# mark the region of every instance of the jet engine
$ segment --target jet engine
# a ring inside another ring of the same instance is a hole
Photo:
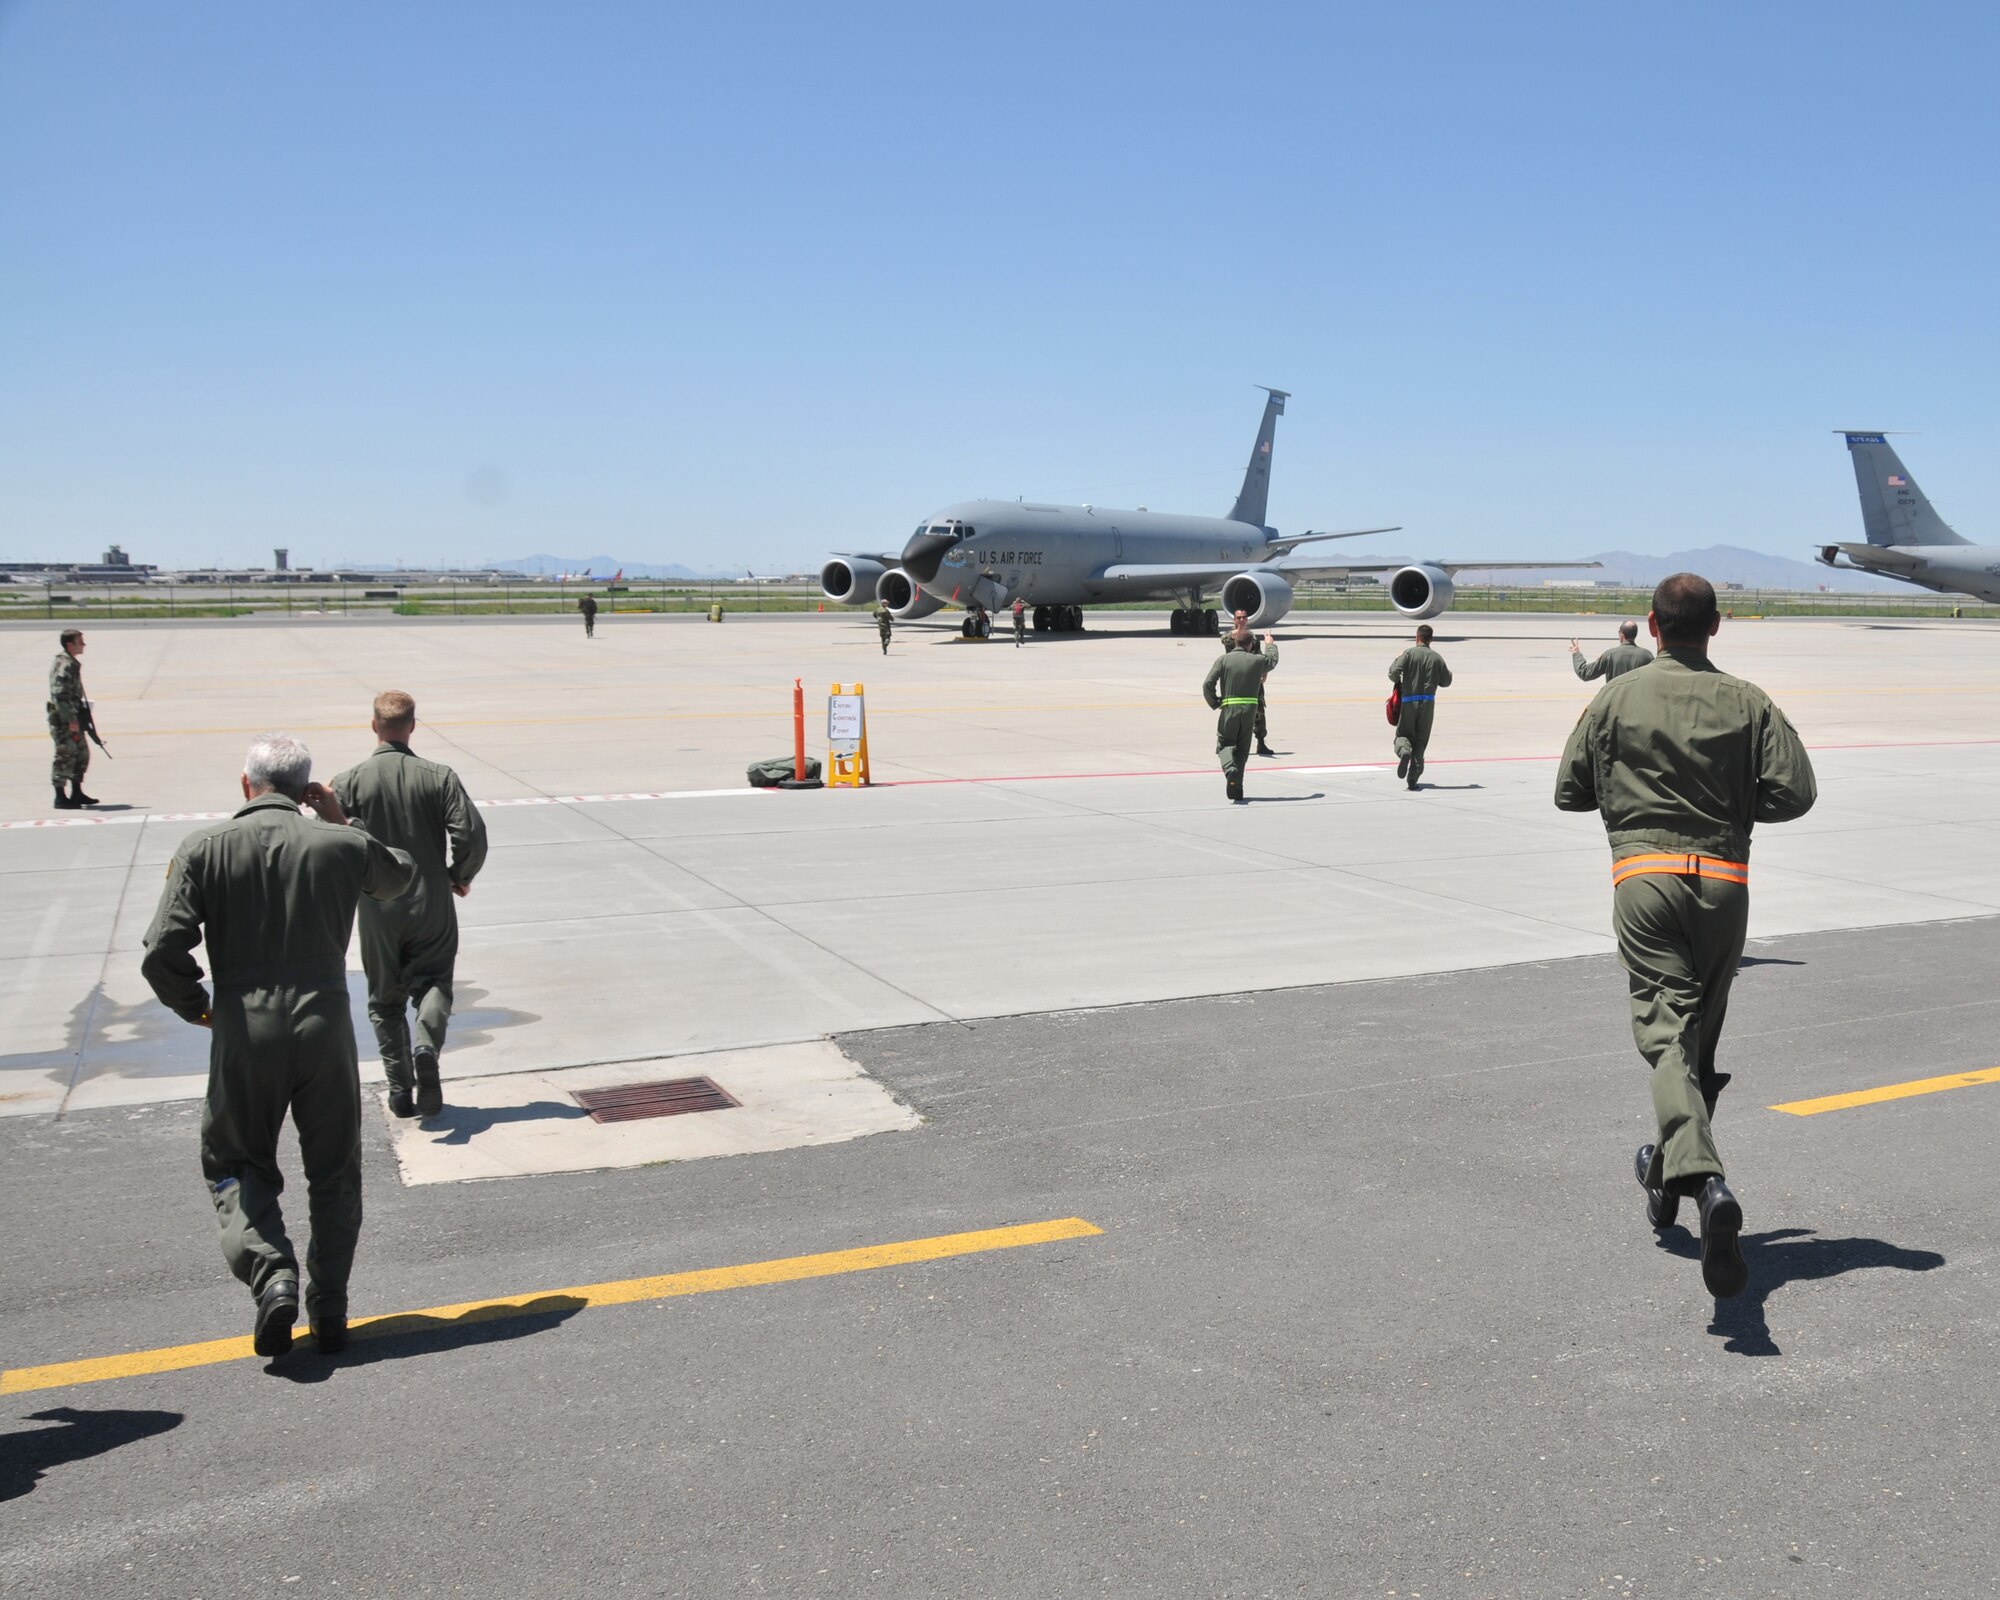
[[[941,609],[943,601],[921,589],[902,568],[889,568],[876,585],[875,597],[897,621],[912,621],[922,619]]]
[[[1406,616],[1418,619],[1427,619],[1442,614],[1453,602],[1455,591],[1452,577],[1440,568],[1428,565],[1413,565],[1399,570],[1390,577],[1388,585],[1390,599],[1397,610]]]
[[[873,604],[876,598],[877,587],[885,572],[881,563],[864,557],[834,557],[826,563],[821,572],[822,593],[827,599],[844,605],[857,606]]]
[[[1270,572],[1251,571],[1239,574],[1225,582],[1221,594],[1221,608],[1227,614],[1240,610],[1248,612],[1247,625],[1253,629],[1273,625],[1286,616],[1293,607],[1294,595],[1291,585],[1280,575]]]

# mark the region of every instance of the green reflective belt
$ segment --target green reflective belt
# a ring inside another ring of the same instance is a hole
[[[1240,705],[1254,705],[1258,703],[1256,697],[1225,697],[1221,702],[1223,706]]]

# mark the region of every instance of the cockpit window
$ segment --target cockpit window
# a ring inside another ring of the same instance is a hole
[[[921,524],[915,529],[914,537],[923,537],[929,530],[928,524]]]
[[[960,524],[953,530],[962,539],[969,539],[975,537],[975,529],[968,525]]]

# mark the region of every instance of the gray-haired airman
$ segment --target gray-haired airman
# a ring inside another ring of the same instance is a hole
[[[331,790],[310,781],[311,753],[289,735],[269,734],[251,744],[240,783],[244,804],[229,821],[188,836],[175,854],[158,908],[145,936],[142,972],[159,1000],[187,1022],[212,1030],[200,1153],[227,1263],[254,1296],[253,1348],[267,1358],[288,1352],[300,1305],[299,1262],[281,1214],[277,1143],[288,1111],[298,1131],[310,1212],[306,1309],[319,1346],[329,1352],[345,1345],[348,1283],[362,1216],[359,1079],[346,979],[346,955],[359,899],[392,900],[412,883],[416,864],[347,820]],[[205,942],[212,994],[191,951]]]

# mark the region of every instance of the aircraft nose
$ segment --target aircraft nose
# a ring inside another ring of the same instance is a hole
[[[935,580],[945,555],[958,543],[959,536],[953,533],[928,531],[913,536],[905,546],[901,559],[902,566],[920,583],[928,583]]]

